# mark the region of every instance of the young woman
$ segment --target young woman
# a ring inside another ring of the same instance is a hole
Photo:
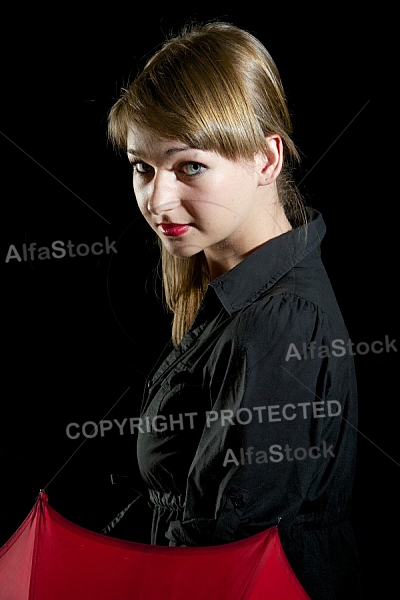
[[[125,151],[133,168],[133,189],[140,211],[160,241],[165,298],[173,314],[171,346],[148,378],[138,424],[137,458],[146,497],[153,510],[151,544],[192,546],[224,544],[242,539],[278,524],[283,547],[297,577],[313,600],[358,598],[358,562],[356,546],[349,520],[356,454],[357,394],[353,361],[345,343],[350,340],[320,255],[320,244],[326,230],[322,215],[304,205],[290,174],[299,154],[291,138],[291,121],[279,73],[266,48],[250,33],[225,22],[189,25],[159,48],[109,112],[109,134],[114,144]]]

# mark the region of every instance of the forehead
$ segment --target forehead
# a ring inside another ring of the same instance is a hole
[[[180,149],[187,148],[185,144],[178,140],[173,140],[165,138],[161,138],[148,130],[135,125],[129,128],[127,136],[127,153],[141,156],[145,156],[159,152],[165,154],[171,148],[175,147]]]

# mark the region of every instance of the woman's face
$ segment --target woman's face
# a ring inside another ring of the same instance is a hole
[[[222,271],[227,270],[239,262],[238,258],[255,248],[266,240],[265,222],[270,216],[263,191],[265,176],[262,163],[267,159],[256,156],[254,161],[232,161],[212,152],[189,147],[179,141],[156,138],[147,131],[135,126],[131,128],[128,137],[128,157],[133,166],[133,188],[140,211],[170,253],[179,257],[189,257],[203,250],[209,264],[214,263],[221,265]]]

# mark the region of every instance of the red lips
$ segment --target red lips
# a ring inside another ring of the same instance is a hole
[[[190,226],[188,225],[183,224],[167,223],[161,223],[159,226],[162,233],[166,236],[171,237],[175,237],[180,236],[187,232],[188,231]]]

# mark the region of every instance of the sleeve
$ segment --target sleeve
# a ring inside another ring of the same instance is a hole
[[[300,509],[310,510],[328,495],[333,478],[340,485],[344,465],[340,462],[344,451],[338,449],[344,436],[343,427],[347,424],[343,418],[353,378],[351,358],[344,351],[344,330],[315,305],[301,298],[284,295],[243,312],[225,333],[209,364],[207,372],[207,385],[211,409],[207,412],[204,430],[188,476],[184,518],[171,523],[167,535],[171,545],[208,545],[231,542],[252,535],[279,523],[281,530],[290,526]]]

